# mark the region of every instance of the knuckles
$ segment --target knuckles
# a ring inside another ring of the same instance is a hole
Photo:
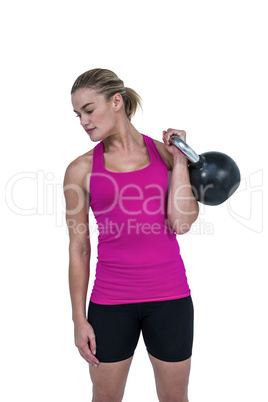
[[[169,142],[169,139],[171,135],[176,135],[184,137],[186,136],[186,132],[183,130],[178,130],[170,128],[168,128],[167,131],[163,131],[163,141]]]

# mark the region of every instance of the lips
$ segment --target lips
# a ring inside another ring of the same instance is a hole
[[[90,128],[92,129],[86,129],[85,131],[89,134],[91,134],[95,128]]]

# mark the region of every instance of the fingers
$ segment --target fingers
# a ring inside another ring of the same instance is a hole
[[[87,344],[85,344],[78,347],[78,349],[80,354],[89,364],[94,366],[97,367],[99,363],[98,359],[93,355],[89,348],[89,345]]]
[[[95,336],[91,336],[89,339],[90,345],[90,349],[92,354],[95,355],[96,353],[96,340]]]
[[[171,141],[170,143],[170,138],[172,135],[176,135],[179,136],[184,142],[186,139],[186,132],[183,130],[178,130],[169,128],[167,131],[163,131],[163,141],[164,143],[167,147],[172,145]]]
[[[186,141],[186,132],[183,130],[177,130],[169,128],[167,131],[163,131],[163,140],[166,150],[178,161],[185,163],[186,160],[187,162],[187,159],[178,148],[172,145],[174,144],[170,141],[170,137],[174,135],[179,137],[184,141]]]
[[[91,365],[97,366],[99,363],[98,359],[95,357],[96,351],[96,340],[94,331],[91,325],[86,321],[81,324],[75,326],[75,344],[77,347],[81,356]]]

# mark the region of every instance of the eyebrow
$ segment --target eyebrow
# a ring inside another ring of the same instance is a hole
[[[92,103],[88,103],[82,106],[81,109],[82,110],[83,110],[89,105],[93,104],[93,101]],[[74,110],[75,113],[79,113],[78,112]]]

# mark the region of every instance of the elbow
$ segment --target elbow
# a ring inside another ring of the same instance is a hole
[[[185,234],[189,232],[191,228],[191,224],[190,226],[182,225],[181,228],[180,226],[176,232],[176,234],[181,235]]]
[[[88,248],[86,249],[84,249],[80,251],[81,255],[84,257],[89,257],[90,255],[91,250]]]
[[[178,224],[173,226],[173,229],[176,234],[181,235],[188,233],[190,230],[192,225],[190,224],[185,223],[181,224]]]
[[[185,234],[189,232],[192,226],[192,225],[196,220],[198,216],[198,211],[196,214],[188,216],[188,218],[187,220],[185,216],[181,218],[176,218],[168,217],[168,222],[169,226],[173,229],[176,234],[181,235]]]
[[[82,257],[90,257],[91,252],[91,248],[89,244],[85,245],[78,244],[74,244],[70,243],[69,250],[70,257],[72,255],[78,255]]]

